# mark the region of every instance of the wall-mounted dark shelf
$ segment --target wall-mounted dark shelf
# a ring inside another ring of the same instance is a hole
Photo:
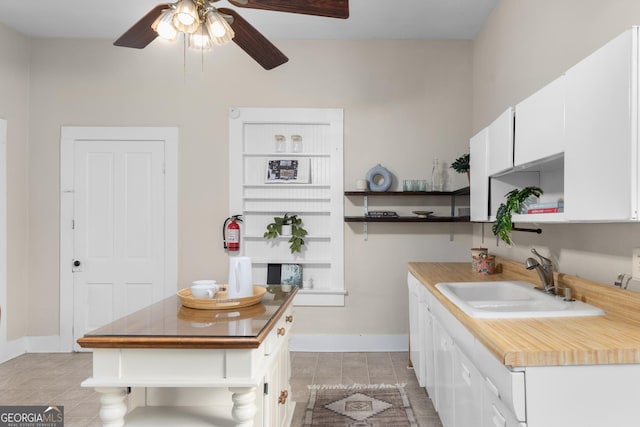
[[[356,190],[357,191],[345,191],[344,196],[461,196],[470,194],[470,187],[467,186],[453,191],[422,191],[424,192],[416,191],[392,191],[380,192]]]
[[[426,191],[422,192],[390,191],[383,192],[365,191],[344,191],[345,196],[364,196],[364,214],[361,216],[344,216],[344,222],[360,222],[365,223],[372,222],[403,223],[454,222],[470,222],[470,216],[455,216],[455,204],[457,196],[464,196],[470,194],[470,187],[465,187],[452,191]],[[371,217],[367,216],[368,208],[368,203],[367,199],[369,196],[382,197],[390,196],[419,197],[431,196],[432,197],[450,197],[451,216],[429,216],[425,217],[413,216],[385,217]]]
[[[344,222],[369,222],[406,223],[419,223],[430,222],[434,223],[439,222],[470,222],[470,216],[439,217],[432,216],[424,217],[413,216],[385,217],[375,217],[353,216],[344,216]]]

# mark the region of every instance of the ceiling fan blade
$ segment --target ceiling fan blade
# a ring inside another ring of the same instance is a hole
[[[349,17],[349,5],[348,0],[255,0],[228,0],[234,5],[240,7],[295,13],[345,19]]]
[[[158,4],[115,41],[113,45],[124,47],[136,48],[141,49],[145,47],[157,37],[157,33],[151,27],[153,23],[163,11],[168,8],[171,4]]]
[[[230,24],[235,33],[233,41],[264,68],[270,70],[287,62],[288,58],[274,45],[268,40],[256,29],[252,26],[232,9],[222,8],[216,9],[223,14],[233,16],[233,22]]]

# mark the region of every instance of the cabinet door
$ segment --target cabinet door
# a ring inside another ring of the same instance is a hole
[[[435,371],[436,409],[440,417],[443,427],[454,427],[454,400],[453,377],[453,343],[450,337],[436,319],[434,319],[434,341]]]
[[[470,199],[471,221],[489,221],[489,216],[488,210],[489,202],[489,197],[488,158],[488,128],[487,127],[470,139]]]
[[[565,216],[570,220],[626,220],[637,217],[637,180],[633,176],[637,167],[637,141],[634,129],[637,125],[637,94],[633,89],[637,90],[637,28],[624,33],[601,48],[567,71],[566,76],[566,137],[565,160]]]
[[[477,369],[460,349],[455,345],[453,372],[455,427],[477,427],[482,414],[481,408],[482,390],[482,378],[480,373]]]
[[[514,166],[523,165],[561,154],[564,150],[564,139],[565,77],[563,75],[515,106],[515,111]]]
[[[489,147],[488,154],[488,175],[491,176],[508,170],[513,167],[513,149],[514,115],[513,108],[510,107],[488,126],[488,143]]]
[[[409,332],[410,360],[417,378],[420,386],[424,386],[424,382],[421,359],[420,355],[421,349],[421,343],[419,317],[420,317],[419,309],[419,288],[421,285],[415,280],[409,280],[408,286],[409,290],[409,317],[410,325]]]
[[[424,377],[424,386],[426,389],[435,406],[435,369],[434,350],[433,327],[433,317],[430,311],[427,303],[422,305],[421,309],[423,313],[421,328],[421,333],[423,341]]]

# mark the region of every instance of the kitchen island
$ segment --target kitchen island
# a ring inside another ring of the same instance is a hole
[[[183,307],[177,296],[173,296],[91,332],[78,340],[79,346],[93,350],[93,375],[81,384],[85,387],[94,387],[101,395],[100,417],[104,426],[204,426],[286,426],[290,424],[294,406],[290,396],[289,332],[293,322],[292,303],[297,287],[285,293],[279,286],[269,286],[261,303],[244,308],[221,310],[202,310]]]

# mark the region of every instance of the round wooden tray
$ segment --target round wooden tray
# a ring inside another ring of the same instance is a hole
[[[266,292],[266,288],[261,286],[253,285],[253,296],[234,299],[228,299],[226,290],[223,290],[216,293],[214,299],[195,298],[192,296],[190,288],[185,288],[178,291],[177,294],[180,299],[183,306],[196,309],[221,310],[233,309],[250,306],[261,302]],[[222,285],[223,289],[226,289],[226,285]]]
[[[178,318],[185,321],[199,323],[201,324],[206,323],[210,325],[216,324],[227,323],[232,321],[236,321],[253,318],[261,315],[266,312],[266,307],[261,303],[242,308],[242,310],[227,309],[221,310],[213,310],[195,309],[183,306],[180,307],[178,311]]]

